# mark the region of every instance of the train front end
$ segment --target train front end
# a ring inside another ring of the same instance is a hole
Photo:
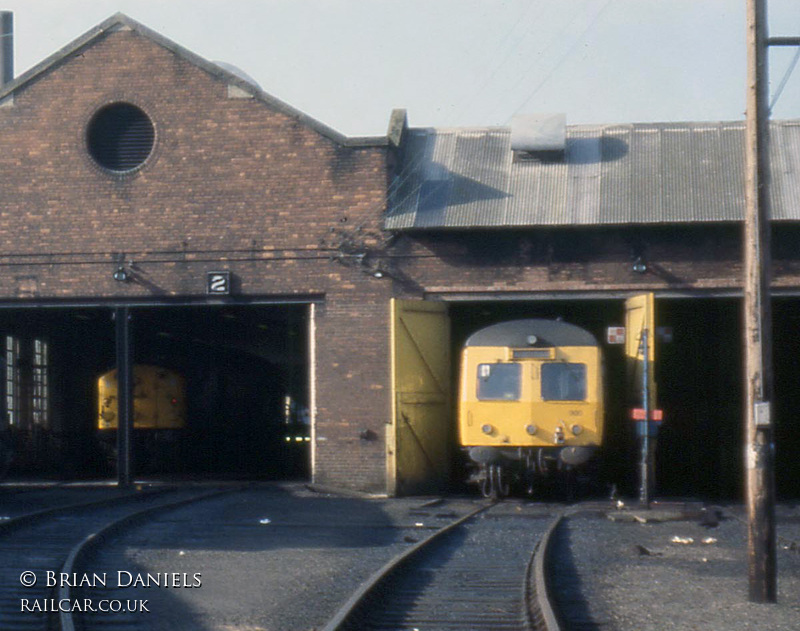
[[[592,458],[602,443],[604,417],[601,352],[595,338],[580,327],[559,321],[529,319],[496,324],[476,332],[466,342],[462,350],[458,420],[460,443],[480,469],[476,478],[488,496],[506,494],[510,476],[522,473],[529,477],[584,465]]]

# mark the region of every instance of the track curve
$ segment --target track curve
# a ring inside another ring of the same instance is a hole
[[[462,631],[478,629],[526,631],[545,627],[539,626],[539,603],[530,602],[534,592],[529,586],[537,580],[529,578],[536,564],[531,557],[542,536],[552,528],[553,511],[538,505],[505,502],[486,505],[441,529],[386,565],[367,582],[324,627],[324,631],[383,629],[458,629]],[[548,598],[545,591],[538,599]]]
[[[64,615],[59,604],[71,598],[69,586],[77,575],[75,564],[86,548],[102,540],[103,534],[149,516],[155,511],[161,511],[234,489],[214,490],[194,489],[163,489],[153,492],[132,493],[95,502],[87,502],[24,514],[3,522],[0,536],[0,629],[48,631],[71,631],[76,628],[72,615]]]

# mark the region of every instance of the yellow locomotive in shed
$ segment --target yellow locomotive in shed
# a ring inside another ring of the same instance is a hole
[[[513,475],[537,476],[558,469],[569,469],[586,464],[602,444],[604,417],[601,350],[592,334],[574,325],[556,320],[527,319],[499,323],[477,331],[466,340],[462,349],[458,419],[460,443],[480,470],[475,478],[485,496],[495,498],[509,493],[509,478]]]
[[[133,366],[133,427],[137,450],[148,465],[157,466],[162,459],[172,461],[181,430],[185,429],[187,412],[185,377],[178,372],[158,366],[137,364]],[[97,403],[98,407],[97,426],[100,444],[109,461],[116,461],[116,431],[118,427],[118,391],[117,372],[116,368],[103,374],[97,379]]]
[[[186,422],[186,412],[185,381],[183,376],[174,371],[151,365],[134,365],[133,370],[133,414],[134,429],[159,430],[171,430],[184,429]],[[107,430],[116,430],[118,426],[118,395],[117,372],[115,368],[98,378],[98,411],[97,428],[102,431]]]

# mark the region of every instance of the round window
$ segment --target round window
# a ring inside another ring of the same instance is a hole
[[[87,144],[90,155],[103,168],[116,172],[125,172],[135,169],[144,163],[153,149],[155,132],[152,122],[145,112],[138,107],[128,103],[113,103],[103,107],[94,115],[89,123],[87,133]]]

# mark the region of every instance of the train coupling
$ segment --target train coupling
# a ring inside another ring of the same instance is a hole
[[[556,427],[554,434],[554,443],[557,445],[564,445],[565,441],[564,431],[562,427]]]

